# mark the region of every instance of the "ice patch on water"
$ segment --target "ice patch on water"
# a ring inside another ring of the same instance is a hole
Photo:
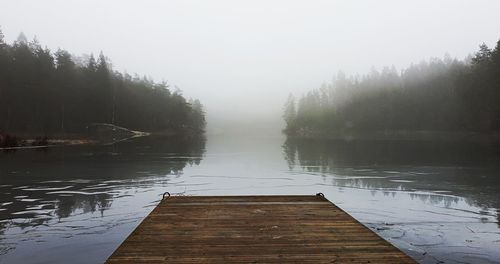
[[[69,195],[73,194],[88,195],[106,194],[110,194],[107,192],[91,192],[73,191],[56,191],[52,192],[48,192],[47,194],[54,194]]]
[[[415,181],[407,180],[389,180],[392,182],[408,183],[414,182]]]
[[[52,213],[54,211],[52,210],[49,209],[45,210],[30,210],[20,211],[12,213],[12,215],[16,215],[31,214],[43,214],[47,215]]]
[[[63,181],[57,180],[51,180],[49,181],[43,181],[39,183],[59,183]]]
[[[27,188],[21,190],[25,191],[52,191],[68,189],[73,187],[75,186],[69,185],[71,186],[55,187],[43,187]]]
[[[42,199],[33,199],[23,198],[25,199],[20,199],[21,202],[34,202],[40,200]]]
[[[20,186],[12,188],[13,189],[21,189],[28,188],[31,186]]]

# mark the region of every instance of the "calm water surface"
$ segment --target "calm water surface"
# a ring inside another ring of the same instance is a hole
[[[225,136],[196,139],[143,138],[107,146],[64,147],[40,151],[20,151],[0,154],[0,263],[101,263],[108,257],[159,201],[164,191],[179,195],[307,194],[321,193],[360,221],[422,263],[500,263],[500,148],[490,145],[408,142],[395,143],[288,140],[281,138],[234,138]]]

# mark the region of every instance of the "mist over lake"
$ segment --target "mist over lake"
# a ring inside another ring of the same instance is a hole
[[[0,263],[104,263],[129,240],[134,251],[124,251],[124,260],[166,263],[189,259],[197,263],[240,260],[251,262],[318,261],[322,253],[332,261],[355,260],[399,262],[398,256],[419,263],[498,263],[500,259],[500,15],[500,3],[489,1],[256,1],[77,1],[6,1],[0,7]],[[177,211],[169,211],[168,197],[178,198]],[[264,206],[277,206],[272,217],[265,218]],[[297,212],[297,222],[291,213],[298,204],[307,210]],[[319,228],[314,232],[304,232],[307,225]],[[212,195],[230,200],[212,202]],[[284,218],[290,226],[276,224]],[[145,227],[152,221],[156,231]],[[204,204],[195,199],[209,199]]]
[[[195,142],[152,138],[127,141],[106,147],[64,147],[41,151],[30,151],[2,154],[1,168],[2,178],[2,233],[0,243],[3,261],[7,263],[96,263],[103,262],[154,207],[166,190],[176,195],[312,194],[322,192],[354,217],[422,263],[435,263],[436,259],[451,263],[467,260],[472,263],[493,263],[499,258],[497,240],[500,229],[498,222],[500,206],[498,180],[500,152],[491,146],[457,145],[437,142],[426,144],[409,142],[402,144],[375,142],[354,143],[330,141],[286,140],[282,138],[213,137]]]

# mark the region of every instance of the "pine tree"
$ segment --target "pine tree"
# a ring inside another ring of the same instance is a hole
[[[283,117],[286,123],[286,129],[292,129],[296,118],[297,113],[295,105],[295,99],[293,95],[291,94],[290,93],[284,107],[284,112]]]
[[[17,44],[23,45],[27,45],[28,41],[26,35],[22,32],[21,32],[18,37],[16,43],[17,41]]]

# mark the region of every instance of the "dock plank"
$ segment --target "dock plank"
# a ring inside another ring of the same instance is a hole
[[[414,260],[383,239],[322,196],[174,196],[163,200],[142,222],[108,259],[106,263],[416,263]]]

